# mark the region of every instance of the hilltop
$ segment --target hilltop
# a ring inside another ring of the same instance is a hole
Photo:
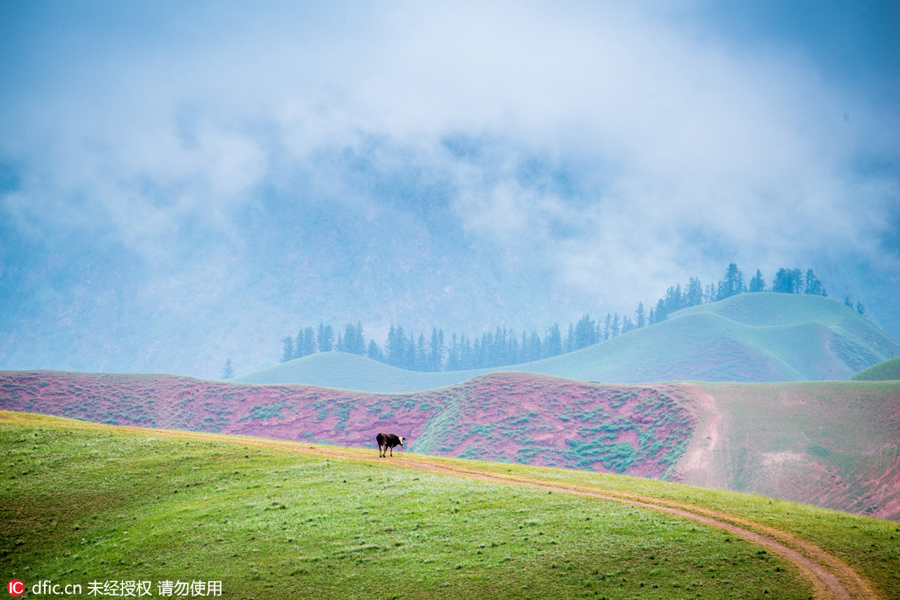
[[[539,361],[494,369],[433,373],[405,371],[357,356],[331,352],[298,359],[235,379],[247,383],[298,383],[377,392],[418,391],[461,382],[488,371],[511,370],[536,373],[578,380],[614,383],[638,383],[671,381],[762,382],[841,380],[900,352],[900,342],[877,328],[845,304],[818,296],[764,292],[741,294],[721,301],[673,312],[668,319],[571,353]]]
[[[770,495],[856,513],[900,520],[900,386],[895,382],[813,382],[754,384],[716,383],[597,384],[528,373],[492,373],[449,387],[415,393],[375,394],[310,386],[232,384],[168,376],[85,374],[50,372],[0,372],[0,409],[41,413],[111,424],[224,433],[372,448],[377,431],[391,431],[409,438],[405,450],[429,454],[627,474]]]

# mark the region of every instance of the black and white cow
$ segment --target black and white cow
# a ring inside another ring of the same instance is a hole
[[[380,457],[385,457],[389,448],[391,457],[393,448],[399,445],[402,447],[404,438],[390,433],[377,433],[376,440],[379,447]]]

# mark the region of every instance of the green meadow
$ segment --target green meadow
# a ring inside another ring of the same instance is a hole
[[[127,430],[47,417],[2,412],[0,442],[5,459],[0,470],[0,561],[3,577],[21,579],[28,588],[40,581],[87,586],[92,581],[149,581],[156,596],[158,581],[221,582],[223,598],[458,598],[473,594],[488,598],[811,598],[813,588],[794,566],[731,533],[668,514],[609,501],[413,470],[375,458],[375,451],[356,451],[359,459],[326,458],[282,448],[267,448],[244,438],[193,439],[158,431]],[[873,583],[883,597],[895,597],[900,586],[900,530],[898,524],[779,501],[639,479],[494,463],[426,458],[436,464],[463,464],[569,484],[590,484],[693,503],[753,519],[798,534],[839,555]]]

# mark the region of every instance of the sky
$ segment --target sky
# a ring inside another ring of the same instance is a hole
[[[870,320],[900,337],[900,7],[896,2],[328,2],[0,2],[0,368],[70,368],[82,370],[160,370],[212,377],[227,354],[248,369],[277,359],[277,339],[303,324],[362,322],[376,339],[392,322],[476,333],[494,325],[532,328],[655,302],[667,287],[696,275],[711,284],[735,261],[749,276],[759,267],[770,283],[778,267],[813,268],[832,297],[864,302]]]

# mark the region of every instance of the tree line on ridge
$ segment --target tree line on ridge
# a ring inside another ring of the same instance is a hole
[[[547,327],[542,336],[536,331],[518,333],[504,327],[498,327],[475,338],[453,332],[448,338],[441,329],[434,326],[427,340],[424,333],[406,332],[402,326],[392,325],[383,346],[372,340],[366,342],[361,323],[349,324],[337,332],[329,323],[301,328],[297,335],[282,338],[282,362],[304,357],[319,352],[340,351],[364,356],[400,368],[421,371],[449,371],[498,367],[535,361],[578,350],[634,330],[666,320],[669,314],[681,309],[718,301],[746,292],[770,292],[827,296],[825,288],[811,270],[779,268],[770,288],[759,269],[748,282],[735,263],[730,263],[720,281],[704,287],[698,278],[692,277],[684,287],[679,284],[668,288],[664,296],[648,309],[640,301],[632,314],[607,313],[603,319],[595,321],[585,314],[577,323],[570,323],[565,336],[557,323]],[[855,310],[864,316],[864,306],[858,301]],[[844,304],[854,307],[848,295]]]

